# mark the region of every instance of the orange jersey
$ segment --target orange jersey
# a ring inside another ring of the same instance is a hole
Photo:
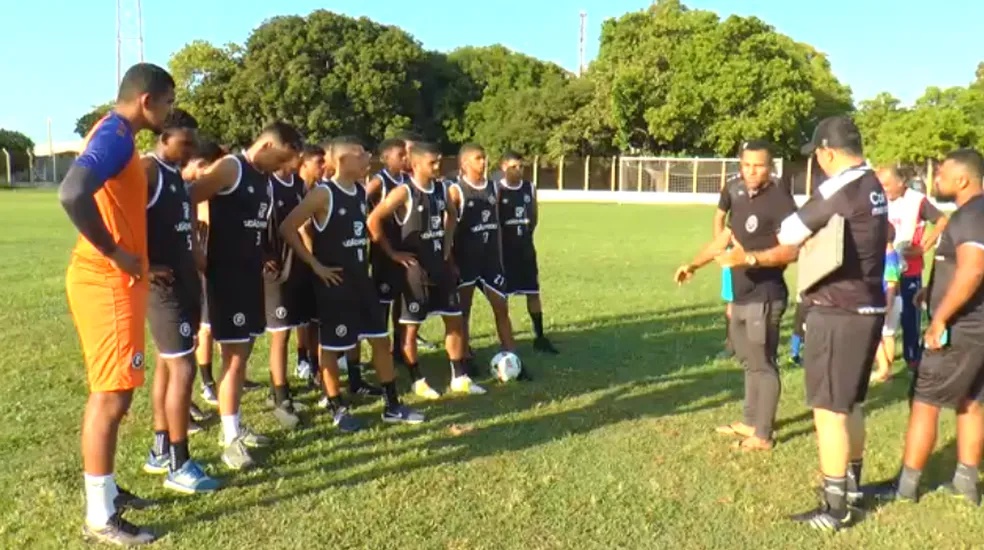
[[[96,172],[106,182],[94,197],[103,220],[110,234],[122,249],[141,258],[146,270],[147,262],[147,226],[146,209],[148,201],[148,183],[137,153],[132,130],[126,120],[113,111],[94,125],[85,139],[85,150],[75,162]],[[129,284],[129,277],[115,266],[85,238],[80,235],[73,251],[69,270],[75,271],[76,279],[86,274],[112,285],[123,280]]]

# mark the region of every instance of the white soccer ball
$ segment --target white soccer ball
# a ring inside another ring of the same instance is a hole
[[[491,372],[497,379],[503,382],[514,380],[519,377],[522,369],[521,361],[517,355],[511,352],[498,352],[492,359],[490,363]]]

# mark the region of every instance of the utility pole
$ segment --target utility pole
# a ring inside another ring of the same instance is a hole
[[[131,65],[144,62],[144,45],[141,4],[141,0],[116,0],[117,7],[116,16],[117,43],[116,54],[116,86],[118,87],[125,72]]]
[[[585,51],[586,29],[586,24],[587,12],[582,10],[580,13],[580,26],[578,52],[578,63],[577,76],[580,77],[586,69],[585,64]]]

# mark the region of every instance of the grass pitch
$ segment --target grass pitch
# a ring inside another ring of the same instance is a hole
[[[743,374],[735,363],[712,360],[721,347],[723,325],[717,270],[710,266],[684,289],[671,284],[673,268],[689,258],[710,234],[710,208],[686,207],[546,204],[538,237],[547,326],[563,354],[555,358],[533,354],[523,300],[512,300],[521,356],[536,376],[534,383],[490,384],[490,395],[425,403],[410,401],[429,415],[429,423],[413,427],[383,426],[376,402],[358,408],[372,428],[353,437],[337,434],[325,416],[314,414],[305,430],[282,431],[265,408],[262,391],[246,395],[243,419],[252,426],[275,437],[275,447],[259,455],[261,469],[232,475],[219,464],[218,426],[191,438],[193,454],[228,486],[207,498],[175,496],[139,470],[151,440],[148,388],[141,389],[122,430],[116,476],[124,487],[162,500],[159,509],[127,513],[131,520],[167,534],[158,548],[290,548],[313,547],[389,549],[830,548],[981,548],[984,512],[932,494],[917,505],[892,504],[870,513],[859,527],[837,535],[817,534],[787,522],[784,515],[813,507],[817,464],[810,416],[804,405],[802,371],[784,369],[778,448],[766,455],[733,451],[712,427],[740,418]],[[64,298],[64,273],[74,234],[51,191],[0,192],[0,217],[7,227],[0,235],[0,421],[0,548],[75,548],[84,546],[79,537],[83,505],[78,433],[86,393],[80,352]],[[869,445],[865,475],[869,481],[890,477],[897,468],[907,413],[904,374],[886,386],[873,388],[869,397]],[[954,459],[952,415],[946,415],[938,453],[924,478],[931,483],[949,479]],[[490,313],[478,298],[473,333],[480,359],[487,361],[495,348]],[[446,387],[449,373],[441,353],[423,357],[422,367],[435,387]],[[267,342],[261,340],[250,366],[252,379],[266,380]],[[428,322],[425,334],[438,338],[440,322]],[[313,405],[316,395],[307,393],[300,400]]]

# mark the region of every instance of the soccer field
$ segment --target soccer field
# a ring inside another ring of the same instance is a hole
[[[489,395],[425,403],[406,398],[430,417],[421,426],[385,426],[378,420],[382,405],[370,402],[356,409],[372,428],[354,436],[336,434],[328,417],[314,413],[305,429],[285,433],[265,408],[263,391],[245,395],[244,418],[252,427],[275,437],[275,446],[258,454],[260,469],[231,475],[219,462],[218,426],[191,437],[192,453],[227,484],[218,494],[201,497],[176,496],[160,487],[162,479],[139,471],[151,440],[149,384],[137,392],[134,406],[121,431],[116,477],[123,487],[160,500],[159,508],[126,514],[132,521],[168,535],[155,546],[162,548],[580,549],[639,548],[980,548],[984,514],[950,498],[930,494],[919,504],[891,504],[871,513],[858,527],[836,535],[819,534],[788,522],[784,515],[814,507],[818,474],[811,417],[804,405],[802,370],[783,369],[778,447],[767,454],[737,452],[712,428],[740,417],[743,378],[738,364],[712,359],[721,347],[723,326],[717,270],[710,266],[682,289],[671,283],[674,267],[690,258],[710,233],[710,207],[545,204],[538,238],[546,322],[562,355],[546,358],[532,352],[524,301],[512,300],[521,356],[537,378],[532,383],[490,384]],[[79,548],[83,503],[78,429],[86,394],[80,351],[64,299],[64,273],[74,234],[52,191],[0,192],[0,259],[0,323],[3,343],[0,358],[0,548]],[[870,391],[866,480],[880,480],[896,473],[907,415],[905,375]],[[953,415],[946,415],[938,452],[923,478],[932,484],[949,479],[954,462]],[[487,362],[495,346],[490,311],[478,300],[472,333],[480,361]],[[450,375],[442,352],[422,356],[422,368],[437,389],[446,387]],[[267,342],[262,339],[249,368],[253,380],[267,381]],[[428,322],[425,335],[438,339],[440,323]],[[304,392],[299,400],[312,406],[317,395]]]

